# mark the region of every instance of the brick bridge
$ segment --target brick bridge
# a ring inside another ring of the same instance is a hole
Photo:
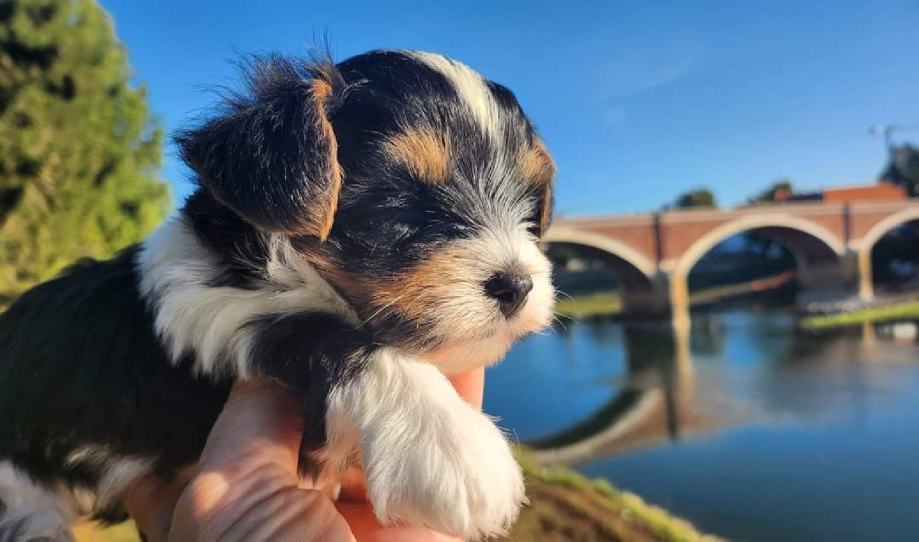
[[[670,313],[675,316],[688,315],[689,300],[687,279],[691,268],[714,246],[736,234],[753,231],[768,236],[791,251],[798,263],[797,278],[803,292],[811,299],[828,299],[845,297],[857,293],[866,301],[874,296],[871,267],[871,250],[879,239],[896,227],[919,218],[919,202],[907,200],[894,202],[810,203],[785,203],[725,210],[697,210],[574,219],[558,218],[545,236],[546,245],[575,245],[606,260],[620,280],[625,312],[633,315]]]

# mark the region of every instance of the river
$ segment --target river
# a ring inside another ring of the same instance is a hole
[[[739,541],[919,541],[919,348],[913,323],[861,327],[817,334],[799,330],[791,310],[730,310],[693,315],[691,328],[679,333],[664,325],[625,325],[618,321],[570,322],[517,344],[504,362],[489,370],[484,408],[519,440],[536,444],[541,459],[569,465],[590,477],[600,477],[692,521],[699,529]]]

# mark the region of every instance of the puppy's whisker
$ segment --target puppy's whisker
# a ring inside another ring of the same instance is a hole
[[[561,328],[567,332],[568,330],[567,326],[564,321],[557,316],[553,314],[552,319],[553,321],[558,324]],[[552,329],[552,332],[555,333],[555,329]]]
[[[559,289],[556,289],[556,293],[570,300],[573,300],[573,297],[565,292]]]

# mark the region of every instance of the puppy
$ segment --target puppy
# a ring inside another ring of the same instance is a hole
[[[520,336],[543,329],[551,320],[553,300],[549,264],[537,244],[550,219],[554,163],[512,93],[456,61],[426,52],[376,51],[337,64],[273,56],[252,61],[245,70],[246,90],[227,99],[213,117],[176,138],[198,186],[179,213],[148,239],[108,261],[81,261],[57,278],[28,291],[0,317],[0,540],[69,539],[68,525],[81,514],[112,522],[124,518],[119,497],[136,478],[151,473],[168,478],[195,462],[235,379],[272,378],[297,393],[307,422],[300,457],[302,475],[328,478],[356,461],[365,469],[370,499],[379,520],[415,523],[474,539],[503,532],[513,523],[525,498],[521,474],[504,436],[488,417],[464,403],[444,376],[495,363]]]

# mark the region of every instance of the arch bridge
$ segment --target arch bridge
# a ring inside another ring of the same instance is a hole
[[[625,312],[632,315],[689,314],[688,274],[693,267],[713,246],[737,234],[755,232],[770,238],[789,249],[796,259],[799,285],[813,299],[833,299],[857,293],[866,301],[874,296],[871,266],[871,251],[879,239],[892,230],[910,221],[919,220],[919,202],[906,200],[896,202],[790,203],[756,206],[726,210],[691,210],[656,213],[570,219],[558,218],[543,240],[549,245],[577,245],[606,260],[620,279]]]

